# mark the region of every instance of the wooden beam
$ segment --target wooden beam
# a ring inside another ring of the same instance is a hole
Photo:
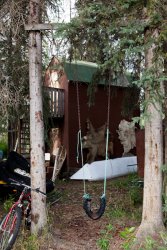
[[[61,25],[63,24],[59,23],[55,23],[37,24],[33,23],[35,24],[26,24],[25,26],[25,30],[30,31],[35,31],[39,30],[37,31],[41,30],[39,31],[44,30],[55,30]]]

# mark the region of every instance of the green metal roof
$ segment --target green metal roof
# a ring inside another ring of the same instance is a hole
[[[85,82],[90,83],[92,80],[93,75],[97,72],[98,68],[97,64],[96,63],[80,61],[76,61],[72,62],[65,62],[64,66],[65,72],[67,76],[68,79],[74,81]]]
[[[68,79],[68,80],[73,81],[83,82],[87,83],[91,83],[94,75],[97,71],[99,67],[98,66],[96,63],[83,61],[74,61],[70,62],[66,61],[63,66]],[[114,80],[112,83],[113,86],[118,86],[125,87],[129,86],[129,82],[126,76],[125,75],[121,75],[115,79]],[[104,84],[104,81],[101,81],[97,84]]]

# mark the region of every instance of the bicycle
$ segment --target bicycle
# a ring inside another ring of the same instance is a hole
[[[33,189],[29,186],[21,182],[11,179],[10,180],[12,185],[23,187],[23,189],[18,199],[12,206],[9,211],[3,218],[0,222],[0,249],[3,250],[10,250],[14,244],[18,235],[22,220],[23,215],[25,219],[25,226],[29,228],[31,224],[31,190],[42,194],[45,196],[47,194],[39,190],[39,188]]]

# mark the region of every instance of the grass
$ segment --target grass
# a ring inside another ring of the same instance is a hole
[[[18,236],[17,240],[12,249],[15,250],[40,250],[42,245],[47,247],[45,249],[49,249],[50,244],[53,241],[51,231],[52,223],[54,214],[50,212],[49,213],[50,206],[48,206],[47,213],[47,225],[44,229],[40,235],[35,234],[31,234],[30,230],[28,230],[24,224],[24,220],[22,221],[22,225],[20,234]],[[41,248],[43,249],[45,248]]]
[[[114,241],[118,240],[119,245],[119,249],[126,250],[131,250],[132,245],[135,243],[135,231],[141,222],[142,208],[142,196],[143,190],[141,181],[135,173],[131,175],[107,181],[107,203],[106,210],[102,218],[101,222],[94,222],[101,226],[99,228],[95,227],[96,233],[96,244],[100,250],[107,250],[112,249],[112,245]],[[83,220],[82,214],[80,212],[75,215],[75,209],[80,209],[82,205],[83,185],[81,182],[62,181],[56,181],[56,189],[48,197],[48,223],[49,227],[46,227],[43,233],[40,237],[33,235],[23,227],[21,232],[13,249],[16,250],[30,250],[49,249],[49,247],[54,250],[53,243],[54,238],[53,236],[55,228],[59,229],[62,235],[66,231],[70,233],[67,229],[67,225],[71,223],[70,217],[66,217],[65,210],[71,217],[72,221],[79,220],[79,219]],[[148,236],[143,243],[135,249],[140,250],[163,250],[167,249],[167,234],[160,234],[160,239],[154,239]],[[100,198],[103,187],[103,182],[87,182],[86,187],[94,198]],[[58,210],[54,211],[52,204],[51,206],[53,198],[60,199],[57,204]],[[78,228],[78,233],[82,232],[81,235],[85,235],[86,231],[82,231],[82,225],[87,225],[90,223],[80,221],[82,222]],[[71,243],[76,236],[75,231],[71,231]],[[12,200],[11,198],[5,202],[7,208]],[[88,230],[88,226],[83,230]],[[65,207],[70,209],[63,210]],[[89,236],[91,232],[88,231]]]
[[[144,239],[142,243],[138,244],[137,243],[133,234],[132,232],[131,237],[133,237],[132,241],[130,238],[130,237],[127,236],[126,240],[123,245],[122,244],[123,249],[127,250],[131,250],[132,246],[134,250],[166,250],[167,248],[167,234],[165,233],[161,233],[160,231],[159,235],[154,238],[149,236]]]
[[[142,208],[142,194],[143,192],[142,185],[139,186],[140,180],[136,174],[132,174],[125,177],[118,178],[110,181],[108,185],[110,190],[112,190],[109,195],[109,204],[106,211],[106,216],[109,222],[109,226],[112,222],[113,229],[111,233],[111,240],[108,236],[108,230],[104,229],[105,234],[101,235],[101,237],[96,241],[101,250],[106,250],[110,249],[110,244],[112,243],[112,239],[117,235],[119,230],[119,238],[121,238],[123,243],[121,245],[122,249],[130,250],[130,248],[134,240],[134,230],[139,224],[141,220]]]
[[[110,245],[110,241],[112,238],[112,232],[114,229],[112,225],[113,224],[110,224],[106,226],[105,229],[100,232],[101,236],[97,241],[97,245],[100,249],[107,250],[108,250]]]
[[[140,218],[141,218],[141,214],[142,198],[143,200],[142,194],[143,192],[142,187],[137,186],[138,180],[139,180],[137,176],[133,174],[126,177],[120,178],[114,180],[109,184],[111,189],[113,190],[110,195],[110,206],[108,210],[108,216],[112,218],[127,217],[132,216],[133,213],[134,219],[134,220]]]
[[[115,237],[119,237],[121,239],[120,232],[125,232],[127,234],[127,238],[121,241],[125,241],[125,244],[121,246],[124,250],[123,246],[127,248],[133,237],[130,233],[126,228],[130,229],[138,226],[141,220],[142,194],[142,187],[138,186],[139,179],[136,174],[131,175],[107,181],[107,207],[102,219],[103,223],[103,229],[100,228],[96,235],[96,242],[99,249],[106,250],[110,249],[110,245],[115,238]],[[48,201],[50,205],[48,207],[48,223],[50,227],[45,229],[43,235],[39,237],[30,235],[30,232],[23,228],[17,241],[15,245],[14,250],[39,250],[42,245],[49,245],[52,241],[52,231],[58,225],[54,225],[54,222],[61,221],[61,224],[59,224],[59,228],[63,233],[66,228],[66,225],[63,220],[65,215],[62,208],[67,207],[71,208],[71,204],[74,205],[74,209],[71,213],[75,212],[75,209],[82,207],[83,183],[81,182],[62,181],[58,180],[55,185],[56,187],[54,191],[48,197]],[[95,198],[100,198],[103,191],[103,182],[87,182],[86,187],[89,193]],[[59,209],[57,214],[55,215],[55,211],[53,210],[52,201],[54,198],[59,199],[58,204]],[[55,216],[56,216],[56,220],[54,220]],[[5,203],[8,205],[8,202]]]
[[[41,236],[37,236],[36,234],[30,234],[30,231],[28,231],[24,228],[22,228],[22,230],[18,238],[17,237],[17,242],[15,244],[13,248],[13,250],[37,250],[41,249],[41,246],[46,245],[44,246],[49,246],[50,242],[52,241],[51,236],[51,234],[46,230],[45,229]]]

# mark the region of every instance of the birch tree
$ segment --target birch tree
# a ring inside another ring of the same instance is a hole
[[[44,124],[43,120],[42,97],[42,40],[41,33],[38,29],[38,31],[29,31],[29,76],[30,98],[30,134],[31,156],[31,185],[32,189],[39,188],[42,192],[46,193],[46,174],[45,170],[44,147]],[[31,196],[32,201],[31,206],[32,211],[31,214],[31,229],[33,233],[39,232],[45,226],[47,221],[46,212],[46,197],[39,193],[32,191]],[[29,7],[30,7],[29,20],[29,24],[36,24],[40,22],[41,11],[40,0],[30,0]]]
[[[162,103],[160,99],[155,97],[163,92],[163,83],[155,82],[151,84],[150,80],[145,90],[145,99],[148,103],[146,109],[147,115],[148,113],[148,118],[145,123],[145,157],[144,180],[144,193],[143,206],[142,221],[137,233],[137,238],[144,238],[149,235],[153,236],[158,234],[165,229],[163,222],[162,209],[162,172],[161,168],[163,164],[163,144],[162,113]],[[157,29],[151,31],[147,31],[146,35],[146,39],[151,36],[155,41],[145,53],[145,67],[147,71],[152,70],[154,66],[154,59],[156,47],[155,43],[158,38],[159,34]]]

